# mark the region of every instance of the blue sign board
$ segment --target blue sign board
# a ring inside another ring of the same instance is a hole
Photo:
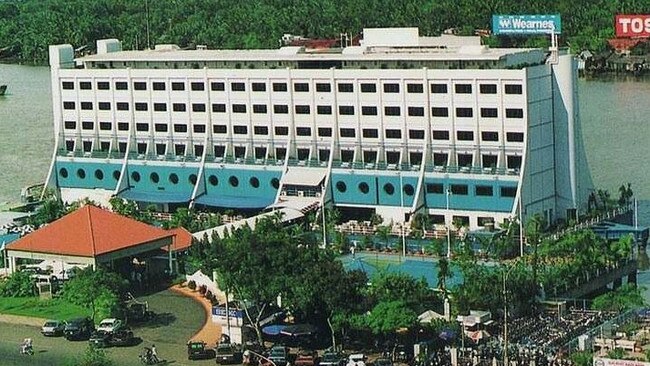
[[[493,15],[492,20],[492,32],[497,35],[502,34],[549,34],[553,31],[556,35],[561,33],[561,18],[559,14],[554,14],[550,15]]]
[[[224,307],[213,306],[212,311],[212,315],[216,316],[225,317],[226,317],[226,308]],[[243,311],[238,309],[229,309],[228,313],[230,318],[238,318],[243,319]]]

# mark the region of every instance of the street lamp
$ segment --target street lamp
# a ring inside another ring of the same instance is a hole
[[[447,238],[447,246],[448,244],[447,251],[447,259],[451,258],[451,236],[450,231],[449,224],[446,224]],[[446,209],[447,213],[449,213],[449,209],[450,201],[451,190],[448,188],[446,191]]]
[[[503,352],[504,356],[503,361],[504,365],[509,365],[508,350],[508,335],[507,331],[508,319],[507,320],[508,312],[507,292],[506,285],[508,276],[515,267],[517,263],[513,263],[513,264],[508,270],[503,272],[503,287],[504,309],[504,348]]]

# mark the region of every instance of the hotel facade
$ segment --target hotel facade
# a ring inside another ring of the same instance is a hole
[[[541,49],[491,49],[480,44],[479,37],[420,37],[416,28],[364,29],[362,44],[323,50],[289,45],[275,50],[181,50],[175,45],[158,45],[154,50],[124,51],[118,39],[98,40],[96,54],[75,59],[72,45],[50,46],[55,146],[46,186],[56,189],[66,202],[86,197],[104,204],[114,195],[172,212],[177,207],[229,208],[255,210],[286,205],[333,205],[343,210],[377,212],[387,221],[403,221],[418,212],[429,214],[435,223],[463,222],[473,229],[517,215],[520,207],[525,217],[538,212],[550,222],[572,216],[583,207],[590,182],[580,141],[575,62],[571,55],[560,55],[550,63],[548,52]]]

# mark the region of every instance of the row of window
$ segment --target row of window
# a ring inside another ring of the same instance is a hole
[[[494,187],[490,185],[478,185],[474,187],[474,195],[478,197],[490,197],[494,196]],[[448,189],[451,194],[458,195],[469,195],[469,186],[464,184],[451,184]],[[440,183],[426,183],[426,194],[445,194],[444,184]],[[515,197],[517,189],[516,187],[502,186],[500,188],[500,197]],[[364,194],[368,194],[370,190],[369,185],[365,182],[360,182],[357,187],[359,193]],[[405,184],[402,189],[404,194],[407,196],[413,196],[415,192],[413,185],[409,184]],[[383,191],[388,195],[393,195],[395,192],[395,186],[391,183],[387,183],[383,185]],[[347,184],[342,181],[338,181],[334,184],[338,192],[343,193],[347,192]]]
[[[469,118],[474,117],[474,109],[470,107],[456,107],[455,112],[456,117]],[[425,117],[424,107],[410,106],[406,108],[406,115],[413,117]],[[505,118],[523,118],[523,108],[505,108]],[[480,108],[480,117],[485,118],[498,118],[498,108]],[[431,117],[449,117],[449,109],[446,107],[431,107]],[[383,116],[400,116],[402,112],[400,106],[384,106]],[[311,115],[311,105],[294,105],[294,111],[295,115]],[[374,106],[361,106],[361,115],[368,116],[378,116],[378,108]],[[316,105],[316,113],[320,115],[332,115],[332,105]],[[338,109],[339,115],[355,115],[355,107],[348,105],[340,105]],[[264,104],[252,104],[252,110],[253,114],[268,114],[268,107]],[[247,104],[231,104],[231,113],[247,113]],[[289,105],[273,105],[273,114],[289,114]],[[187,112],[188,108],[185,103],[172,103],[172,112]],[[191,103],[191,111],[199,113],[206,112],[206,105],[202,103]],[[214,103],[211,108],[213,113],[226,113],[226,104]],[[134,102],[135,111],[149,111],[149,104],[145,102]],[[153,110],[157,112],[167,112],[167,103],[153,103]],[[111,107],[111,102],[97,102],[97,110],[110,111]],[[116,111],[129,111],[129,102],[116,102]],[[64,110],[73,110],[77,107],[75,101],[63,101]],[[80,102],[80,110],[93,110],[93,102]]]
[[[473,84],[463,83],[453,84],[455,94],[472,94]],[[430,83],[430,92],[434,94],[448,94],[448,83]],[[497,94],[497,84],[479,84],[479,94]],[[522,94],[522,84],[504,84],[504,94]],[[384,93],[400,93],[400,83],[382,83],[381,87]],[[424,84],[418,83],[406,83],[406,93],[424,93]],[[369,83],[361,82],[359,86],[361,93],[377,93],[377,83]],[[339,93],[353,93],[355,84],[341,82],[336,84]],[[250,82],[250,90],[254,92],[267,92],[267,82]],[[293,92],[310,92],[310,83],[295,82],[293,86]],[[329,83],[317,83],[315,85],[315,92],[330,93],[333,86]],[[234,92],[245,92],[247,85],[243,82],[230,82],[230,90]],[[288,83],[273,82],[271,86],[274,92],[288,92]],[[148,87],[147,82],[135,81],[131,84],[134,91],[146,91]],[[166,82],[159,82],[153,81],[150,88],[155,91],[165,91],[168,87]],[[189,88],[193,91],[205,91],[205,82],[189,82]],[[172,91],[186,91],[186,82],[170,82]],[[210,91],[225,91],[225,82],[210,82]],[[96,86],[97,90],[110,90],[110,83],[106,81],[97,81]],[[79,90],[92,90],[92,83],[88,81],[79,81]],[[62,81],[62,90],[74,90],[75,84],[71,81]],[[128,82],[115,82],[115,90],[128,90]]]

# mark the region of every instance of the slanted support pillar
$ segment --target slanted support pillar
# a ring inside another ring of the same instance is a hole
[[[637,273],[635,272],[633,272],[629,274],[627,279],[627,283],[630,284],[634,285],[636,288],[637,282]]]
[[[168,254],[168,267],[170,278],[173,272],[172,253],[172,244],[168,244],[167,248]],[[175,240],[174,238],[173,240]]]

